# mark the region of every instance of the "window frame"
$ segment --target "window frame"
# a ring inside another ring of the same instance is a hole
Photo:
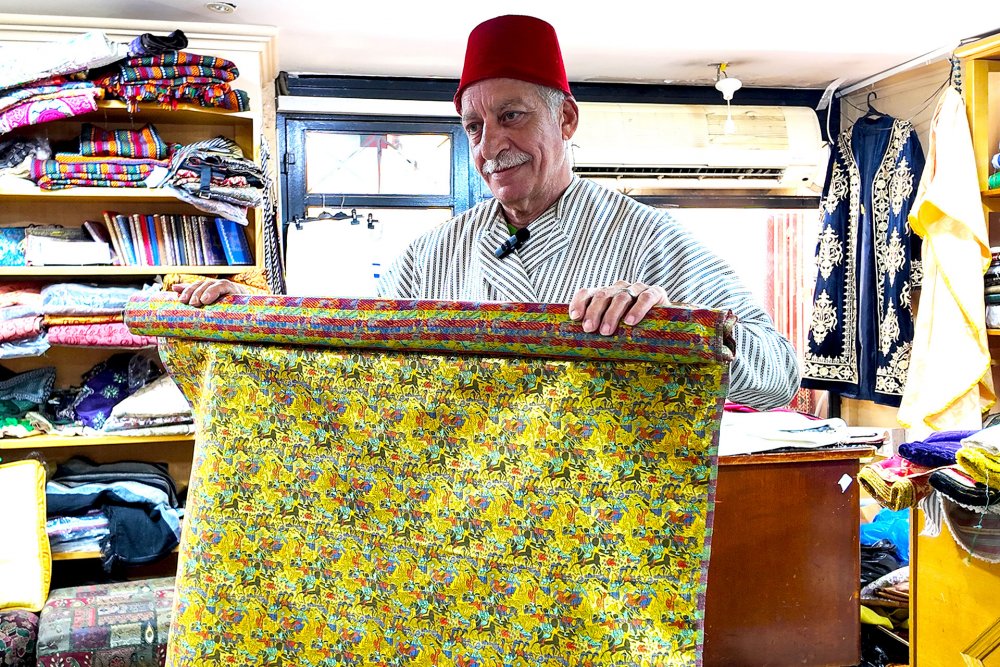
[[[451,208],[455,216],[484,199],[484,184],[470,167],[468,139],[458,118],[451,120],[438,117],[396,116],[369,116],[334,114],[279,113],[277,122],[279,150],[281,161],[281,193],[284,227],[296,218],[303,218],[308,207],[355,208]],[[340,192],[308,193],[306,189],[305,139],[307,133],[312,131],[369,134],[450,134],[452,149],[450,195],[406,195],[394,194],[378,195]]]

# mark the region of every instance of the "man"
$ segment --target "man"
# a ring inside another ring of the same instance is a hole
[[[577,128],[579,111],[568,85],[556,33],[549,23],[527,16],[500,16],[478,25],[470,35],[462,76],[454,100],[470,142],[473,162],[494,196],[415,240],[382,277],[378,290],[383,297],[483,301],[569,302],[569,314],[587,331],[611,336],[621,324],[635,325],[655,306],[682,303],[732,310],[740,319],[735,328],[737,351],[731,366],[730,399],[762,410],[787,404],[798,388],[799,374],[795,353],[729,266],[693,239],[669,214],[573,175],[568,145]],[[209,281],[184,289],[180,300],[197,305],[210,303],[223,294],[241,290],[227,281]]]

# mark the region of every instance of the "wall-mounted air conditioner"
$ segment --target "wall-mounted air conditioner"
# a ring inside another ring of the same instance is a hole
[[[572,141],[575,172],[617,188],[634,190],[709,189],[765,189],[777,194],[818,197],[824,179],[828,153],[822,141],[816,112],[806,107],[732,106],[733,132],[726,133],[727,107],[703,105],[580,103],[580,124]]]

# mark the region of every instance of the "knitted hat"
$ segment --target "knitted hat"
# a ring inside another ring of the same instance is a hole
[[[466,87],[483,80],[493,78],[509,78],[539,84],[571,94],[557,37],[554,28],[548,23],[535,17],[515,15],[504,15],[485,21],[474,28],[469,37],[463,70],[458,89],[454,97],[455,108],[461,113],[461,97]]]

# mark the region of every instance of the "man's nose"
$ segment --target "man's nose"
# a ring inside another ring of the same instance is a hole
[[[505,133],[499,125],[490,123],[484,123],[482,130],[480,143],[479,145],[481,154],[484,159],[490,160],[494,159],[504,150],[508,147]]]

